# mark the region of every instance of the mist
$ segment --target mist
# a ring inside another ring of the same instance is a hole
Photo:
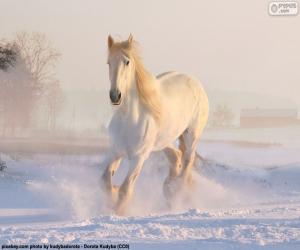
[[[300,37],[299,33],[300,21],[299,17],[271,17],[268,13],[267,8],[269,1],[256,1],[247,2],[233,1],[221,3],[216,1],[199,2],[195,1],[153,1],[146,3],[135,1],[122,2],[118,1],[103,2],[99,1],[53,1],[49,2],[31,1],[22,2],[14,1],[1,1],[0,6],[3,11],[0,18],[1,25],[0,38],[11,38],[18,31],[32,31],[44,33],[63,56],[57,67],[57,74],[66,97],[64,110],[59,117],[59,126],[66,128],[75,127],[81,130],[98,128],[108,123],[112,110],[109,102],[108,91],[110,86],[106,62],[107,50],[106,42],[108,34],[124,39],[131,33],[140,44],[144,61],[147,68],[155,75],[165,71],[175,70],[193,75],[202,82],[209,95],[211,106],[226,104],[238,115],[241,108],[300,108],[299,93],[300,70],[297,70],[300,63]]]

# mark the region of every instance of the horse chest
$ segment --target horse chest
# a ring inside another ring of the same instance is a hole
[[[141,153],[147,150],[148,146],[152,143],[154,137],[153,134],[153,129],[150,129],[151,125],[151,121],[147,119],[141,119],[137,121],[132,121],[131,117],[121,116],[114,116],[111,121],[109,128],[110,136],[115,147],[118,151],[123,152],[129,156],[134,154]]]

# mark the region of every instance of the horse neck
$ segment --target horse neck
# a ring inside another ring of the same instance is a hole
[[[139,97],[135,78],[134,78],[129,89],[127,90],[127,94],[123,104],[122,110],[122,114],[126,116],[126,117],[130,117],[134,120],[136,121],[140,115],[144,110],[144,108]]]
[[[132,83],[130,85],[129,89],[127,90],[127,94],[125,100],[124,98],[124,103],[123,107],[122,112],[127,118],[132,118],[134,122],[137,122],[141,114],[147,114],[152,115],[151,111],[149,114],[149,109],[142,100],[137,89],[136,74],[135,75],[132,79]],[[153,88],[157,88],[155,92],[157,93],[158,83],[155,77],[153,76],[148,72],[150,78],[152,82],[151,83],[147,82],[147,84],[152,84]]]

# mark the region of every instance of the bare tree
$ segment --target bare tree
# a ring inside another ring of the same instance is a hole
[[[14,135],[16,127],[27,127],[29,123],[30,119],[31,112],[33,105],[32,90],[30,84],[31,80],[32,80],[30,72],[29,73],[27,69],[25,63],[21,58],[19,49],[13,44],[7,44],[5,45],[11,49],[14,56],[13,61],[13,63],[9,62],[0,73],[0,109],[1,115],[0,120],[2,124],[2,135],[6,135],[7,132],[10,132],[10,135]]]
[[[30,33],[25,32],[21,32],[16,35],[15,43],[21,52],[21,56],[25,62],[28,69],[31,74],[33,79],[32,84],[36,91],[38,97],[42,96],[44,89],[48,82],[52,81],[55,76],[55,67],[57,62],[60,58],[61,54],[53,47],[44,34],[38,32]]]
[[[45,95],[44,93],[47,112],[47,125],[50,130],[55,130],[56,128],[57,116],[59,111],[61,110],[64,100],[63,92],[62,92],[59,81],[55,80],[46,85]]]
[[[49,92],[52,96],[55,96],[53,100],[56,104],[51,103],[49,109],[53,112],[58,110],[58,101],[59,83],[55,78],[55,66],[61,55],[55,50],[47,39],[44,34],[38,33],[29,33],[23,32],[16,35],[15,41],[7,42],[5,46],[1,46],[0,55],[0,86],[0,120],[2,124],[2,133],[4,136],[9,128],[11,136],[15,134],[15,128],[27,129],[42,98],[49,99]],[[52,94],[56,91],[58,93]]]

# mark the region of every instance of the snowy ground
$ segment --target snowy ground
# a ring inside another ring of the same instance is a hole
[[[0,244],[28,244],[49,243],[54,244],[67,243],[72,244],[129,243],[131,249],[300,249],[300,148],[296,140],[292,143],[274,140],[272,146],[243,143],[215,142],[205,142],[200,145],[198,150],[206,161],[197,161],[194,174],[196,185],[192,194],[178,198],[172,210],[167,209],[162,192],[162,184],[167,172],[167,162],[160,153],[153,154],[144,167],[143,172],[137,183],[136,192],[127,217],[116,217],[107,207],[99,185],[101,155],[38,155],[13,157],[6,155],[1,158],[7,162],[8,167],[4,172],[0,172]],[[126,161],[115,180],[116,183],[120,182],[126,171]]]

